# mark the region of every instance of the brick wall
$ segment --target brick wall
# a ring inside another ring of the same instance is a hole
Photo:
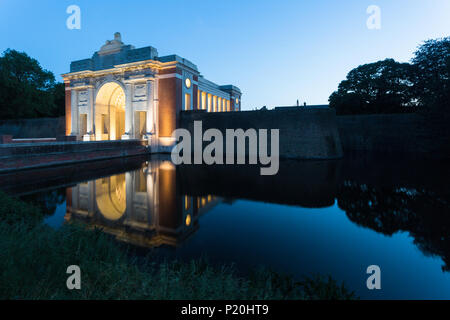
[[[64,142],[20,144],[0,144],[0,172],[19,170],[70,164],[80,162],[92,161],[140,155],[147,155],[150,151],[147,147],[146,143],[138,140],[125,140],[123,141],[104,141],[82,142]]]
[[[334,159],[342,157],[343,154],[336,123],[336,116],[333,110],[327,108],[321,109],[294,107],[296,108],[284,108],[273,110],[245,111],[235,112],[224,112],[208,113],[204,111],[185,111],[181,112],[181,117],[180,126],[189,130],[193,136],[193,129],[194,121],[202,121],[204,131],[209,128],[218,128],[224,135],[226,129],[236,129],[240,128],[245,130],[250,128],[259,129],[280,129],[280,157],[294,159]],[[270,151],[270,143],[268,147]]]
[[[389,114],[387,115],[365,115],[343,116],[337,117],[337,121],[340,135],[343,147],[345,152],[356,151],[380,152],[385,153],[405,153],[434,158],[450,158],[450,117],[442,114]]]
[[[159,115],[158,119],[159,125],[159,133],[160,137],[171,137],[172,133],[177,126],[178,121],[177,116],[181,110],[182,100],[182,89],[181,87],[182,83],[181,79],[173,77],[174,78],[160,79],[159,82],[159,109],[158,113]]]
[[[0,135],[11,135],[14,139],[33,138],[55,138],[61,135],[65,135],[66,130],[65,125],[65,117],[61,117],[59,118],[46,118],[28,119],[6,120],[0,120]]]

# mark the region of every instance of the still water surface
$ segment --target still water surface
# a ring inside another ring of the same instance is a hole
[[[244,273],[260,265],[298,277],[313,273],[329,274],[339,281],[343,281],[363,299],[450,299],[450,249],[449,168],[443,163],[414,161],[407,159],[354,155],[338,161],[282,161],[278,175],[271,177],[260,177],[258,167],[246,166],[174,166],[167,158],[151,159],[133,158],[5,175],[0,175],[0,184],[5,191],[42,206],[49,213],[44,222],[56,228],[72,220],[100,228],[120,241],[160,256],[187,260],[205,256],[214,263],[234,263],[239,271]],[[367,267],[374,264],[381,267],[381,290],[371,291],[366,288]]]

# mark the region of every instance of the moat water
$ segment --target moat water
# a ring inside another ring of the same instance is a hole
[[[244,273],[260,265],[301,278],[305,275],[318,273],[331,276],[351,289],[363,299],[450,299],[450,167],[444,162],[434,162],[379,156],[365,156],[356,154],[337,161],[281,161],[278,175],[262,177],[257,166],[175,166],[165,158],[129,158],[0,175],[0,185],[3,190],[42,207],[48,213],[44,222],[55,228],[72,221],[99,227],[118,241],[137,248],[136,254],[149,254],[170,259],[175,258],[184,260],[206,257],[213,263],[233,263],[239,272]],[[381,270],[381,290],[368,290],[366,268],[371,265],[378,265]]]

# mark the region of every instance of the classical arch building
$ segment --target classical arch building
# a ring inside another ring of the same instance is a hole
[[[205,110],[209,112],[222,112],[239,111],[241,107],[241,90],[233,85],[220,86],[203,78],[196,65],[184,58],[174,55],[159,57],[156,49],[150,46],[137,49],[130,45],[125,45],[122,41],[120,33],[116,33],[113,40],[109,40],[91,58],[72,62],[70,66],[70,73],[62,74],[66,88],[66,135],[76,136],[77,140],[90,141],[134,139],[148,140],[154,146],[164,147],[173,145],[172,132],[177,128],[180,111],[185,110]]]

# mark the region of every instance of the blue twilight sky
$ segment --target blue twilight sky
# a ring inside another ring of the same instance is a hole
[[[53,71],[61,81],[60,73],[69,72],[69,65],[71,61],[90,57],[108,39],[113,39],[113,32],[120,31],[124,42],[139,47],[150,45],[157,47],[160,56],[175,53],[195,63],[206,78],[220,84],[235,84],[243,91],[243,110],[263,106],[294,105],[297,99],[312,104],[323,104],[350,70],[358,65],[391,57],[399,61],[409,61],[416,47],[425,39],[450,36],[450,0],[303,0],[231,0],[223,1],[127,0],[43,0],[0,0],[0,51],[11,48],[25,52],[39,61],[43,67]],[[67,30],[66,25],[67,15],[66,8],[73,3],[81,8],[81,30]],[[381,30],[369,30],[365,24],[369,16],[366,12],[369,5],[378,5],[381,9]]]

